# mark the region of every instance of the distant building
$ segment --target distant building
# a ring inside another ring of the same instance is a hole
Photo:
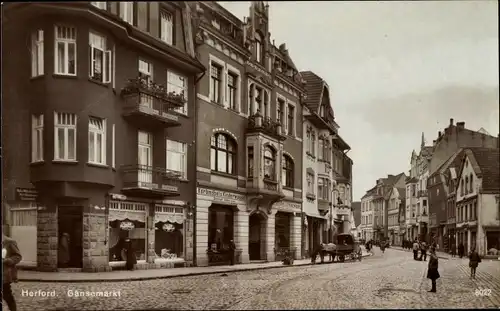
[[[389,198],[387,201],[387,205],[388,215],[387,219],[388,229],[388,235],[391,245],[401,245],[400,224],[400,209],[401,205],[405,203],[405,196],[406,192],[404,187],[400,188],[393,187],[389,193]]]

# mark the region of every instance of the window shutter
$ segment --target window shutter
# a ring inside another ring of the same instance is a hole
[[[90,58],[89,73],[90,77],[93,78],[94,76],[95,61],[94,56],[94,49],[92,45],[89,45],[89,60]]]
[[[166,25],[167,29],[166,28],[167,36],[166,41],[168,44],[172,44],[173,42],[173,19],[171,14],[166,14],[167,21]]]
[[[104,73],[103,82],[105,83],[109,83],[111,82],[112,62],[112,55],[111,51],[106,51],[104,54],[104,64],[103,69]]]

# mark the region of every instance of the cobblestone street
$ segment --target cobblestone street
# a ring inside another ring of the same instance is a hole
[[[282,309],[351,308],[480,308],[500,306],[500,263],[496,261],[483,261],[479,267],[476,280],[471,280],[468,273],[467,260],[452,259],[448,260],[440,259],[440,272],[442,277],[438,282],[438,294],[428,293],[430,281],[425,278],[427,263],[412,260],[411,253],[389,249],[383,254],[375,248],[375,255],[360,262],[352,262],[229,273],[225,277],[221,274],[145,281],[99,283],[29,283],[21,282],[13,285],[19,310],[70,310],[74,309],[89,310],[173,309]],[[120,297],[68,297],[68,291],[119,291]],[[34,297],[22,296],[22,290],[34,293],[39,291],[46,292],[55,291],[56,297]],[[491,289],[491,297],[475,297],[476,288]]]

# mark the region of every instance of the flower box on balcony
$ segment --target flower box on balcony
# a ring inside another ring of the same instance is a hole
[[[177,107],[181,107],[185,105],[186,99],[184,98],[184,94],[178,94],[174,92],[169,92],[166,87],[151,81],[148,81],[144,79],[139,77],[140,78],[129,79],[125,87],[121,91],[121,95],[124,96],[141,94],[145,94],[171,104],[171,105]]]

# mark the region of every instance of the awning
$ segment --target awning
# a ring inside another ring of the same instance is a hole
[[[330,218],[327,215],[323,216],[318,213],[305,212],[305,214],[309,217],[322,219],[327,220]]]

